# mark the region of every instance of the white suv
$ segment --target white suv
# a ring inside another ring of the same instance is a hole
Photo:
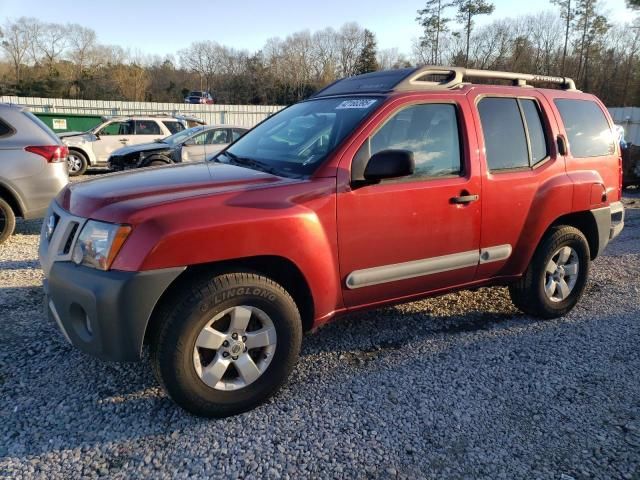
[[[185,129],[184,123],[173,117],[138,116],[128,117],[112,118],[85,133],[69,133],[61,134],[62,141],[69,147],[68,167],[70,176],[75,176],[83,174],[89,166],[107,166],[107,161],[112,152],[124,146],[153,142],[157,139],[163,138]]]

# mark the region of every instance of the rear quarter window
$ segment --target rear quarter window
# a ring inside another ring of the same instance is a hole
[[[561,99],[555,99],[554,101],[560,113],[568,138],[570,152],[574,158],[583,158],[612,155],[615,151],[614,137],[608,122],[602,110],[597,103],[589,100]]]
[[[9,125],[1,118],[0,119],[0,138],[4,138],[12,135],[14,132],[13,128]]]
[[[52,140],[53,144],[61,144],[61,141],[49,127],[31,112],[26,110],[22,113],[31,120],[35,124]]]

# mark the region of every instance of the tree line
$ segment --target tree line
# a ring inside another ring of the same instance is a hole
[[[415,18],[424,32],[414,41],[410,52],[378,48],[375,33],[355,23],[347,23],[337,29],[296,32],[284,38],[271,38],[256,52],[241,50],[209,40],[193,42],[188,48],[165,56],[153,56],[115,46],[100,44],[96,32],[80,25],[48,23],[32,18],[7,19],[0,30],[0,93],[25,96],[172,102],[181,102],[188,90],[210,90],[221,104],[287,104],[306,98],[337,78],[379,70],[425,64],[436,64],[573,77],[581,90],[595,93],[609,106],[640,105],[640,19],[623,25],[612,22],[600,0],[550,0],[549,11],[513,18],[503,18],[478,26],[478,17],[494,15],[495,7],[489,0],[427,0]],[[640,0],[628,0],[628,7],[638,9]]]

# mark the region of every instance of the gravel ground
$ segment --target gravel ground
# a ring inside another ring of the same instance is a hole
[[[572,314],[558,321],[541,321],[522,315],[512,307],[505,289],[481,289],[351,316],[305,339],[302,356],[290,382],[275,398],[252,412],[224,420],[203,420],[186,414],[165,397],[151,375],[148,363],[114,364],[97,361],[68,346],[42,314],[42,275],[37,262],[38,222],[21,222],[15,237],[0,250],[0,476],[20,478],[134,477],[319,478],[459,478],[640,479],[640,192],[627,195],[627,228],[595,264],[586,296]]]

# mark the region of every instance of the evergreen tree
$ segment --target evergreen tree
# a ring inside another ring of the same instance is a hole
[[[575,13],[572,4],[572,0],[551,0],[551,3],[560,7],[561,11],[561,17],[565,22],[565,33],[564,44],[561,67],[561,75],[564,75],[565,71],[565,66],[571,29],[571,25],[573,21]]]
[[[454,0],[454,5],[458,7],[457,20],[464,23],[464,31],[466,35],[465,67],[468,67],[469,59],[470,42],[471,34],[474,25],[473,18],[479,15],[489,15],[493,13],[495,6],[485,0]]]
[[[431,46],[431,63],[435,65],[440,63],[440,38],[442,34],[448,31],[447,23],[452,19],[444,17],[444,11],[453,5],[452,1],[442,0],[427,0],[424,9],[418,10],[418,16],[415,20],[423,27],[424,33],[420,40],[422,46]]]
[[[363,46],[358,57],[355,68],[357,74],[362,74],[376,71],[378,69],[378,65],[376,57],[377,55],[377,44],[374,33],[365,28]]]

